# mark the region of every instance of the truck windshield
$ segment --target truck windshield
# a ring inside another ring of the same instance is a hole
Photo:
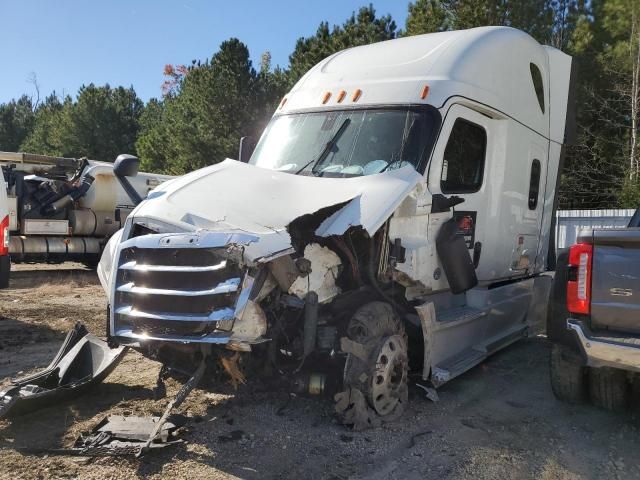
[[[435,128],[435,116],[431,110],[405,108],[312,112],[280,115],[273,118],[262,136],[251,158],[250,163],[263,168],[307,175],[338,177],[348,177],[374,174],[410,165],[418,170],[429,153]]]

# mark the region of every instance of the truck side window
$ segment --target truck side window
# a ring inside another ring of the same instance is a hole
[[[441,176],[441,189],[443,193],[472,193],[478,191],[482,185],[487,138],[484,128],[461,118],[455,121],[444,153],[443,168]]]
[[[540,160],[534,159],[532,163],[531,171],[529,192],[528,201],[528,206],[530,210],[535,210],[537,206],[538,202],[541,168]]]
[[[546,112],[545,111],[544,86],[543,79],[539,68],[534,63],[530,63],[530,69],[533,85],[542,113]]]

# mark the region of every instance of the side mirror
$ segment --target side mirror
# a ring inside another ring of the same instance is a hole
[[[140,162],[138,158],[132,155],[126,154],[121,154],[115,160],[113,169],[114,173],[117,177],[132,177],[137,175],[139,167]]]
[[[116,159],[114,163],[113,170],[114,174],[125,191],[135,206],[142,202],[142,198],[126,177],[133,177],[138,174],[139,164],[140,163],[138,158],[132,155],[124,154],[120,154]]]
[[[254,138],[250,136],[245,136],[240,139],[239,151],[238,155],[238,159],[240,162],[247,163],[251,157],[256,146],[256,142]]]
[[[453,207],[464,202],[464,198],[457,196],[446,197],[442,194],[434,194],[432,197],[432,206],[431,213],[441,213],[449,211]]]

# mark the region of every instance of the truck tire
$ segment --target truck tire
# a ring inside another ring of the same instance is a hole
[[[550,355],[550,375],[552,391],[557,399],[572,404],[577,404],[584,403],[587,397],[587,382],[586,369],[583,365],[581,357],[576,353],[563,345],[553,344]]]
[[[626,372],[622,370],[605,367],[599,368],[591,368],[589,372],[589,389],[591,402],[596,406],[611,411],[622,411],[628,406],[629,392]]]
[[[6,256],[0,256],[0,289],[4,289],[9,287],[10,274],[11,266],[10,258],[7,254]]]
[[[358,309],[349,322],[347,336],[342,342],[343,351],[347,352],[343,381],[345,390],[336,395],[336,412],[343,424],[353,425],[354,430],[361,430],[379,425],[396,419],[404,412],[408,399],[408,369],[407,340],[403,324],[391,305],[384,302],[371,302]]]

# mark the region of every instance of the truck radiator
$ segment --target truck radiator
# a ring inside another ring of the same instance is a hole
[[[143,248],[136,246],[123,248],[120,252],[114,290],[112,314],[113,318],[113,332],[116,337],[140,340],[149,339],[188,342],[227,343],[232,327],[244,276],[244,269],[231,258],[225,245],[212,248]],[[147,239],[157,235],[141,237]]]

